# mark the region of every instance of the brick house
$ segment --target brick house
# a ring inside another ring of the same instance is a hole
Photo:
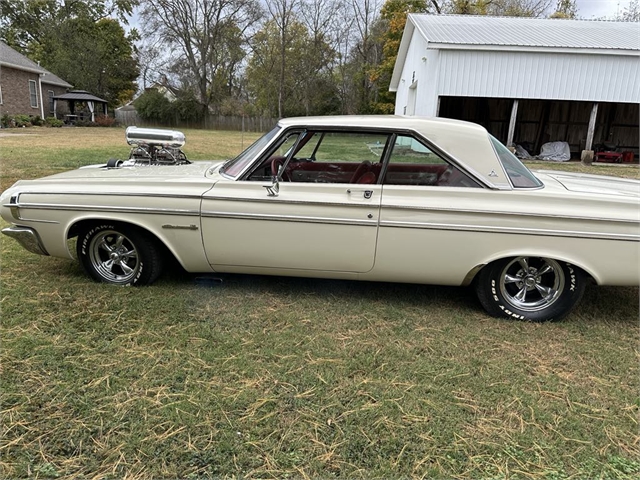
[[[45,118],[54,115],[54,102],[53,97],[66,93],[72,85],[53,74],[0,41],[0,115],[10,115],[25,114]]]

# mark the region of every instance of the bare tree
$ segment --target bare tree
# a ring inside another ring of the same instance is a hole
[[[631,22],[640,22],[640,5],[638,0],[631,0],[628,6],[620,13],[616,19],[620,21]]]
[[[291,25],[296,18],[296,10],[300,0],[266,0],[266,7],[270,15],[270,19],[274,22],[278,29],[280,36],[279,40],[280,52],[279,86],[278,91],[278,116],[282,118],[283,114],[284,95],[286,70],[286,50],[290,44],[289,30]]]
[[[178,51],[177,60],[183,70],[183,79],[187,74],[192,80],[196,96],[206,113],[220,91],[214,87],[217,79],[229,80],[234,74],[229,70],[237,69],[244,55],[241,45],[245,34],[259,17],[261,10],[257,0],[143,0],[141,17],[144,23],[143,30],[149,37],[157,36],[169,49]]]
[[[532,17],[540,17],[546,14],[550,8],[554,0],[494,0],[488,7],[488,14],[493,15],[517,16]]]
[[[381,8],[381,0],[350,0],[350,3],[354,19],[355,45],[352,51],[360,65],[360,70],[357,75],[359,86],[359,111],[370,103],[370,97],[374,89],[370,81],[368,72],[369,72],[371,65],[377,65],[381,57],[381,46],[376,44],[373,32],[374,24],[379,17],[379,13]]]

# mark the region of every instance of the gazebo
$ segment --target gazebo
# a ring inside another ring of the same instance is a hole
[[[57,119],[57,102],[60,100],[68,102],[70,114],[65,116],[71,121],[76,120],[78,117],[75,112],[76,103],[86,103],[87,106],[91,114],[91,121],[94,123],[97,104],[101,104],[104,115],[107,115],[107,101],[95,96],[84,90],[72,90],[65,94],[53,97],[54,103],[54,115]]]

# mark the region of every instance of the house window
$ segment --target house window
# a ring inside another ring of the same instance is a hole
[[[30,101],[31,107],[37,108],[38,106],[36,84],[35,80],[29,80]]]
[[[54,98],[55,92],[51,90],[48,90],[49,108],[50,113],[53,113],[54,111]]]

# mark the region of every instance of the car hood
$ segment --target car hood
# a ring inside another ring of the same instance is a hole
[[[92,165],[38,179],[41,180],[54,180],[54,181],[66,179],[70,180],[85,179],[137,178],[136,179],[164,177],[203,177],[209,169],[223,163],[218,161],[200,161],[185,165],[140,165],[112,168],[108,168],[104,165]]]
[[[570,191],[580,193],[610,195],[614,195],[630,197],[640,197],[640,180],[588,174],[543,170],[535,172],[543,174],[557,181],[565,188]]]

